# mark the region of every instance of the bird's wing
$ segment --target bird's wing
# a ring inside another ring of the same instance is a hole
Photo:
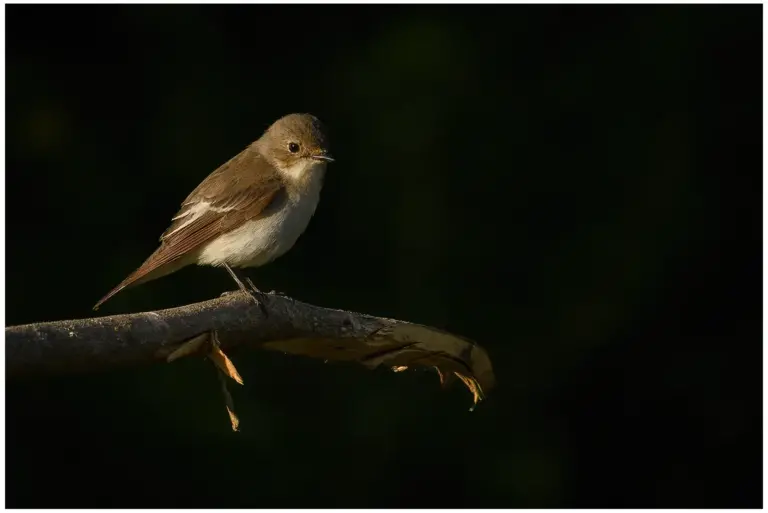
[[[187,197],[178,213],[173,218],[173,222],[160,238],[161,248],[182,254],[209,240],[217,235],[231,231],[246,221],[260,216],[284,186],[279,173],[257,153],[247,153],[243,152],[212,173]]]
[[[247,221],[265,214],[265,210],[283,189],[284,185],[277,171],[256,152],[246,149],[207,177],[187,198],[168,229],[160,237],[161,245],[141,266],[97,303],[94,309],[124,288],[141,280],[162,267],[173,262],[221,234],[229,232]]]

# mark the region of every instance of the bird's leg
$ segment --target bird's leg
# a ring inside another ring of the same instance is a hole
[[[224,266],[231,276],[235,281],[240,289],[245,292],[249,292],[249,289],[243,283],[240,278],[234,270],[225,263]],[[262,293],[255,285],[249,277],[246,277],[245,280],[248,285],[253,292]]]
[[[256,298],[256,294],[262,295],[263,294],[253,283],[250,278],[246,277],[246,281],[251,288],[246,287],[232,268],[225,263],[223,265],[238,285],[241,290],[247,293],[252,297],[259,307],[264,315],[268,317],[268,313],[265,307],[263,302]]]
[[[253,284],[252,280],[248,277],[246,277],[246,281],[253,291],[260,293],[262,292]]]
[[[249,292],[247,288],[242,282],[234,271],[230,268],[228,264],[224,263],[223,265],[224,267],[229,273],[240,289],[241,290],[245,292]]]

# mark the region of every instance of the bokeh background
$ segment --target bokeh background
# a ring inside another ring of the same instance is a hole
[[[273,120],[289,112],[312,112],[329,125],[335,157],[318,211],[294,250],[270,266],[248,273],[263,290],[277,289],[308,302],[429,324],[475,339],[490,352],[499,387],[471,414],[469,392],[458,386],[443,392],[434,373],[395,374],[246,349],[231,353],[247,385],[233,390],[243,432],[231,433],[213,369],[199,358],[174,364],[7,384],[6,490],[8,507],[761,507],[761,6],[6,6],[6,319],[9,324],[92,316],[91,305],[147,257],[186,194],[210,172],[259,136]],[[233,286],[226,272],[196,267],[118,295],[98,313],[110,314],[174,306],[211,298]]]

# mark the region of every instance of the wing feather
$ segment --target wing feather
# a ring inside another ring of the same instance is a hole
[[[124,288],[150,280],[176,270],[173,264],[205,243],[240,226],[246,221],[268,214],[268,208],[285,186],[277,171],[255,151],[248,148],[212,173],[185,199],[179,212],[174,216],[172,224],[160,237],[161,245],[145,262],[95,305],[94,310]],[[243,167],[247,167],[247,172],[243,172]]]

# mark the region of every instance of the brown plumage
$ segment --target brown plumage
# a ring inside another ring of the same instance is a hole
[[[322,127],[315,117],[304,114],[294,114],[282,118],[273,124],[261,138],[212,173],[186,198],[172,223],[160,238],[161,245],[146,261],[96,304],[95,309],[122,290],[168,274],[190,264],[240,267],[257,266],[275,258],[291,247],[313,213],[318,199],[326,161],[332,161],[327,152],[327,143]]]

